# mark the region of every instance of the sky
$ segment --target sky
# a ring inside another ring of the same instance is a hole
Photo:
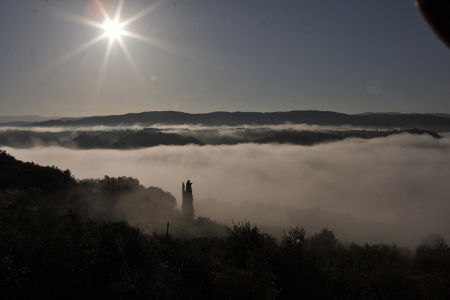
[[[78,116],[116,114],[155,110],[177,110],[189,112],[232,111],[278,111],[316,109],[351,113],[368,112],[429,112],[450,113],[450,51],[432,32],[411,0],[313,0],[167,0],[125,28],[146,37],[147,42],[124,36],[123,41],[131,57],[126,56],[117,41],[113,43],[108,61],[102,67],[109,39],[100,40],[91,47],[68,58],[67,53],[99,35],[103,31],[72,21],[67,15],[75,15],[100,23],[104,19],[90,0],[0,0],[0,115],[38,114],[45,116]],[[144,0],[124,0],[122,20],[141,12],[158,1]],[[112,15],[117,3],[113,0],[100,0]]]

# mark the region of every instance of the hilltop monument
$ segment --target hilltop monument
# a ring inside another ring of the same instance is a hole
[[[192,222],[194,218],[193,196],[192,191],[192,183],[189,179],[188,181],[187,179],[186,186],[184,182],[182,184],[182,212],[183,218],[187,221]]]

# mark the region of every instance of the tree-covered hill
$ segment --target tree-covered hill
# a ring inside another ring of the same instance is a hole
[[[76,131],[48,132],[14,130],[0,131],[0,145],[18,148],[29,148],[37,146],[58,146],[79,149],[135,149],[165,145],[174,145],[178,146],[191,145],[233,145],[245,143],[258,143],[262,144],[273,143],[301,145],[311,145],[334,142],[352,138],[370,139],[402,134],[424,135],[439,139],[442,136],[432,131],[417,129],[389,130],[315,130],[275,129],[263,127],[259,128],[232,128],[225,132],[216,128],[180,129],[178,133],[172,133],[170,128],[164,129],[147,128],[136,130],[122,130],[118,129],[105,131]]]
[[[63,171],[60,170],[55,167],[43,167],[30,162],[23,162],[17,160],[3,151],[0,151],[0,191],[11,190],[37,189],[45,193],[49,193],[70,188],[72,186],[76,183],[69,170]]]

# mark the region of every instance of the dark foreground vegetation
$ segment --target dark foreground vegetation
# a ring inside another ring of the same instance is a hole
[[[0,152],[0,290],[3,299],[30,299],[34,298],[53,299],[165,299],[450,299],[450,247],[440,238],[432,244],[420,246],[413,251],[390,245],[361,245],[340,243],[329,229],[308,237],[302,228],[292,228],[278,241],[246,222],[233,224],[222,237],[211,233],[221,227],[205,218],[202,223],[184,224],[185,233],[177,236],[162,234],[150,235],[120,219],[130,215],[120,209],[125,200],[134,201],[131,206],[148,209],[148,222],[158,217],[168,218],[182,226],[175,209],[173,196],[157,188],[146,189],[131,179],[109,178],[79,182],[73,179],[69,172],[18,161],[4,152]],[[194,231],[201,225],[215,230]]]

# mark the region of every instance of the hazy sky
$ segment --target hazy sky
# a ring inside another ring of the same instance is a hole
[[[117,42],[113,46],[103,81],[99,79],[99,71],[108,41],[104,40],[66,61],[59,59],[67,53],[100,34],[101,30],[72,22],[61,16],[63,12],[78,15],[101,23],[103,19],[89,0],[0,0],[0,114],[31,114],[71,116],[134,112],[150,110],[179,110],[191,112],[205,112],[219,110],[238,110],[265,111],[301,109],[335,110],[348,113],[372,111],[431,112],[450,112],[450,51],[430,30],[411,0],[196,0],[168,1],[157,9],[126,28],[159,41],[157,47],[127,37],[123,39],[135,63],[138,73],[133,69]],[[123,15],[124,20],[155,2],[148,0],[125,0]],[[115,1],[110,0],[104,5],[114,8]]]

